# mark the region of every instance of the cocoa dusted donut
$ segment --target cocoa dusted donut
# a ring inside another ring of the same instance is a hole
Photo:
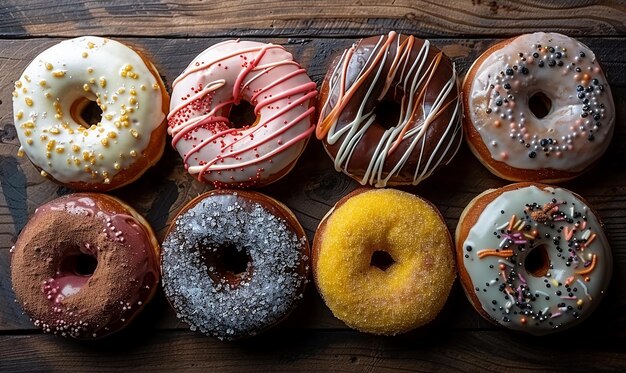
[[[464,128],[469,147],[477,157],[493,174],[511,181],[538,181],[555,183],[575,178],[595,165],[608,148],[614,131],[615,109],[613,98],[604,73],[595,55],[587,46],[572,38],[556,33],[544,33],[540,32],[520,36],[505,40],[491,47],[476,60],[467,74],[463,86],[464,108]]]
[[[321,139],[337,170],[342,171],[364,185],[368,184],[378,187],[390,185],[416,185],[429,176],[441,166],[449,163],[458,150],[462,140],[460,120],[462,112],[455,66],[446,55],[426,40],[391,32],[387,35],[366,38],[355,44],[335,60],[328,72],[321,88],[319,118],[316,134],[317,138]]]
[[[13,288],[18,301],[34,323],[45,332],[82,339],[92,339],[104,337],[122,329],[144,308],[156,291],[159,279],[159,245],[149,224],[132,208],[114,197],[92,193],[79,193],[58,198],[39,207],[21,232],[15,245],[12,249],[11,274]]]
[[[166,133],[166,115],[169,104],[169,96],[155,67],[144,55],[115,40],[92,36],[84,36],[63,41],[42,52],[28,66],[15,84],[13,95],[14,120],[21,146],[18,155],[26,154],[35,167],[45,176],[72,189],[82,191],[108,191],[131,183],[159,160],[164,150]],[[97,107],[101,114],[96,120],[89,120],[90,106]]]
[[[257,192],[224,190],[213,190],[197,197],[186,205],[175,218],[168,231],[164,241],[161,265],[165,293],[180,319],[189,324],[190,328],[221,339],[230,340],[253,336],[276,324],[287,316],[302,297],[308,280],[309,264],[309,247],[304,231],[290,210],[278,201]]]
[[[608,286],[612,272],[612,254],[599,217],[582,197],[563,188],[541,184],[525,182],[488,190],[473,199],[463,211],[456,230],[456,251],[461,282],[469,299],[478,312],[489,321],[507,328],[537,335],[543,335],[567,329],[578,324],[589,316],[599,304]]]

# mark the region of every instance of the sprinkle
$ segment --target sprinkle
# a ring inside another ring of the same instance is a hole
[[[585,248],[589,246],[595,239],[596,238],[596,234],[594,232],[584,244],[583,247]]]
[[[25,97],[25,101],[26,105],[31,106],[33,105],[33,100],[29,97]]]
[[[131,150],[130,153],[131,157],[135,157],[137,156],[137,152],[135,150]]]
[[[498,263],[503,264],[512,268],[516,267],[515,266],[509,262],[501,259],[500,260],[499,258]]]
[[[99,81],[99,85],[103,88],[107,87],[106,86],[106,79],[104,77],[100,77]]]
[[[579,279],[577,281],[583,289],[585,294],[591,302],[592,298],[589,293],[588,290],[587,286],[584,283],[584,282]]]
[[[101,139],[101,142],[103,146],[108,147],[109,143],[108,145],[108,138],[105,138]]]
[[[46,61],[45,66],[47,70],[51,70],[53,69],[53,65],[51,63],[47,62]]]
[[[583,234],[581,238],[582,240],[586,240],[590,237],[591,233],[591,229],[587,229],[589,230],[586,230]]]
[[[66,75],[66,71],[58,70],[60,71],[56,71],[52,73],[53,76],[57,78],[61,78],[65,76]]]
[[[486,249],[478,252],[477,253],[477,254],[480,260],[481,259],[487,256],[509,257],[513,255],[513,250],[508,249],[506,250],[498,251],[494,249]]]
[[[572,276],[571,276],[567,278],[565,282],[565,285],[568,286],[573,282],[575,278]]]
[[[516,216],[517,215],[513,214],[510,219],[508,223],[507,231],[511,231],[512,229],[516,219]]]
[[[82,55],[83,58],[87,58],[88,57],[88,53],[87,52],[83,52]]]
[[[590,273],[594,270],[597,263],[597,255],[595,254],[593,254],[591,264],[590,266],[582,270],[574,272],[579,275],[586,275]]]

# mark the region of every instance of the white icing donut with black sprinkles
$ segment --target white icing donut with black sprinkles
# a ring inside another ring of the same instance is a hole
[[[464,101],[464,127],[470,148],[483,164],[499,177],[514,181],[558,182],[574,178],[591,168],[607,150],[614,131],[615,109],[611,91],[604,73],[594,53],[584,44],[567,36],[555,33],[532,33],[506,40],[491,47],[478,58],[467,74],[463,85]]]
[[[536,335],[543,335],[572,327],[588,317],[597,306],[605,293],[612,273],[612,256],[610,247],[599,219],[583,198],[565,189],[535,183],[517,183],[495,190],[488,190],[474,199],[463,212],[456,233],[456,247],[460,278],[469,299],[480,314],[487,319],[508,328]]]
[[[162,260],[161,264],[165,294],[177,313],[178,317],[190,325],[190,330],[197,330],[222,340],[232,340],[253,336],[276,324],[287,316],[302,297],[308,280],[310,249],[303,229],[289,209],[278,201],[257,192],[220,190],[213,190],[197,197],[184,207],[170,227],[163,244]]]

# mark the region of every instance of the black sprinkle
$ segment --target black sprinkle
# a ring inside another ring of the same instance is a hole
[[[512,76],[514,74],[514,70],[510,68],[507,68],[506,71],[506,75]]]
[[[529,152],[528,156],[531,158],[535,158],[536,156],[536,152],[534,151],[530,151],[532,152]]]

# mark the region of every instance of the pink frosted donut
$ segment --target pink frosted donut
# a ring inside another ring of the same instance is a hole
[[[170,112],[168,119],[168,131],[173,137],[172,144],[182,156],[187,170],[199,180],[211,183],[216,187],[245,187],[266,185],[279,179],[290,171],[302,152],[314,128],[312,117],[314,110],[314,99],[317,93],[315,84],[282,46],[249,41],[230,40],[217,44],[207,49],[194,59],[180,76],[174,81]],[[256,122],[236,129],[229,119],[232,107],[239,104],[242,99],[254,106]]]

